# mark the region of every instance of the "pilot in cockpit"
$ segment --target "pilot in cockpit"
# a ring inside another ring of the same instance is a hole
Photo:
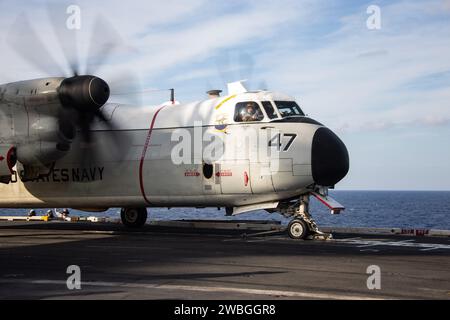
[[[255,108],[255,106],[254,102],[248,102],[245,107],[244,109],[243,107],[240,113],[241,121],[245,122],[256,121],[261,120],[262,116],[260,112],[259,108]]]

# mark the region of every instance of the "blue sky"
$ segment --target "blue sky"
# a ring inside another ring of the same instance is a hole
[[[348,146],[351,158],[350,175],[337,187],[344,189],[450,190],[450,1],[332,1],[328,0],[246,1],[171,0],[159,1],[70,1],[80,5],[82,12],[82,28],[78,37],[81,60],[85,60],[90,31],[96,15],[100,14],[107,18],[122,37],[123,47],[97,74],[108,80],[125,71],[139,75],[145,88],[176,88],[178,99],[182,101],[203,99],[208,88],[225,88],[225,82],[248,78],[251,88],[266,87],[296,96],[306,113],[334,129]],[[64,60],[51,29],[42,1],[0,1],[0,82],[48,76],[24,62],[8,46],[5,40],[16,17],[23,11],[27,14],[58,62],[63,65]],[[365,11],[370,4],[381,8],[381,30],[369,30],[365,24],[369,16]],[[155,95],[148,100],[167,100],[167,96]],[[50,75],[57,75],[56,69],[49,71]]]

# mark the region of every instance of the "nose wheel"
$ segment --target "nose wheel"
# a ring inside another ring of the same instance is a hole
[[[123,208],[121,211],[121,220],[123,224],[127,227],[132,228],[137,228],[141,227],[146,223],[147,217],[147,209],[145,208]]]
[[[295,218],[289,223],[287,231],[290,238],[295,239],[305,239],[308,235],[308,228],[306,224],[303,220]]]
[[[299,200],[295,204],[290,206],[286,208],[281,211],[282,214],[289,217],[293,217],[287,228],[287,232],[290,238],[295,239],[309,239],[324,240],[333,239],[331,234],[324,233],[319,230],[316,223],[311,216],[309,212],[309,195],[302,195]]]

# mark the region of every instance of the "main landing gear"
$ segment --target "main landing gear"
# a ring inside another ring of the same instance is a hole
[[[132,228],[137,228],[141,227],[146,223],[147,217],[147,209],[145,208],[123,208],[121,211],[121,220],[123,224],[127,227]]]
[[[331,234],[324,233],[319,230],[316,223],[311,216],[309,212],[309,195],[302,195],[298,201],[281,209],[281,214],[287,217],[293,217],[287,228],[287,232],[290,238],[295,239],[314,239],[327,240],[332,238]]]

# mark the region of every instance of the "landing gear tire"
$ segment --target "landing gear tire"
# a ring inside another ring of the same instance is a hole
[[[307,225],[303,220],[299,219],[293,219],[289,224],[287,229],[289,237],[293,239],[305,239],[308,235],[309,231]]]
[[[147,209],[145,208],[123,208],[121,211],[121,220],[124,225],[129,228],[139,228],[143,226],[146,222],[147,218]]]

